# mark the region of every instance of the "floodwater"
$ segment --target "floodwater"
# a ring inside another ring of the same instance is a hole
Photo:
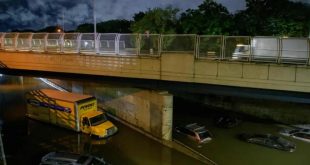
[[[35,83],[21,83],[23,80],[17,77],[5,78],[3,75],[0,79],[0,119],[3,121],[2,126],[2,137],[6,161],[8,165],[26,165],[39,164],[42,156],[53,151],[60,151],[80,153],[91,154],[102,158],[113,165],[157,165],[161,164],[166,165],[172,165],[202,164],[202,163],[175,150],[168,148],[149,138],[113,120],[119,129],[119,132],[114,136],[108,139],[99,140],[84,134],[80,134],[73,131],[37,121],[25,117],[26,108],[24,100],[24,93],[32,89],[47,88],[48,86],[38,81]]]
[[[310,165],[310,143],[279,135],[279,131],[289,126],[270,121],[266,121],[245,116],[241,114],[233,114],[242,118],[243,118],[243,121],[235,127],[227,129],[228,128],[218,128],[215,123],[216,116],[227,115],[227,114],[232,115],[231,112],[217,110],[197,105],[197,103],[186,102],[183,100],[179,100],[177,105],[174,108],[174,125],[181,125],[185,123],[190,123],[197,122],[203,124],[211,132],[213,139],[208,143],[200,145],[192,141],[190,141],[182,135],[175,132],[174,137],[199,152],[206,156],[220,165]],[[270,148],[242,141],[236,136],[241,133],[251,133],[249,134],[257,133],[264,134],[268,133],[279,136],[291,141],[296,144],[296,149],[293,153]],[[184,109],[188,109],[185,112]],[[177,113],[176,110],[180,110]],[[310,116],[310,109],[309,114]]]
[[[13,77],[4,79],[0,76],[0,119],[3,121],[2,126],[2,137],[7,164],[39,164],[41,157],[45,154],[52,151],[62,151],[91,154],[102,157],[108,162],[112,164],[141,165],[198,165],[202,163],[177,151],[168,148],[125,126],[120,123],[113,121],[119,127],[119,133],[109,139],[98,140],[84,134],[80,134],[66,129],[26,118],[25,113],[24,92],[34,89],[47,88],[47,85],[39,81],[35,81],[20,83],[24,80],[18,77]],[[174,99],[174,112],[173,121],[175,125],[197,122],[204,124],[213,135],[213,140],[205,144],[200,145],[179,134],[174,132],[173,137],[178,140],[204,155],[220,165],[310,165],[310,144],[302,141],[290,138],[285,138],[296,143],[296,151],[292,153],[269,148],[241,141],[236,137],[240,133],[271,133],[280,137],[278,131],[286,126],[268,121],[257,120],[252,118],[243,121],[236,127],[228,129],[215,127],[214,118],[220,113],[228,114],[224,111],[216,110],[198,105],[185,100]]]

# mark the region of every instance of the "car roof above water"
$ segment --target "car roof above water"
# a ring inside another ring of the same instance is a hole
[[[204,131],[205,130],[205,126],[200,125],[196,123],[191,123],[193,124],[189,124],[185,126],[187,129],[194,131]]]
[[[60,152],[51,152],[42,157],[40,165],[51,164],[68,163],[72,165],[85,165],[89,163],[94,157],[95,156],[87,155],[82,155],[74,153]]]

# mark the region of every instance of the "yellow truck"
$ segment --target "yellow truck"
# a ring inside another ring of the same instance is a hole
[[[99,138],[103,138],[108,137],[116,133],[118,129],[111,121],[107,120],[106,115],[102,112],[97,110],[97,101],[95,97],[89,95],[85,95],[74,93],[66,92],[50,89],[42,89],[40,90],[34,90],[26,93],[27,111],[27,116],[34,119],[53,124],[70,129],[75,131],[98,136]]]

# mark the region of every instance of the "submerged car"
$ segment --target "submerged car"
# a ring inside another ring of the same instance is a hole
[[[295,125],[292,125],[293,127],[305,129],[310,129],[310,124],[299,124]]]
[[[199,143],[203,143],[212,140],[211,135],[211,134],[205,127],[205,126],[195,123],[193,123],[180,127],[176,127],[176,132],[183,134],[196,141]]]
[[[239,137],[242,140],[247,142],[256,144],[264,146],[281,150],[285,151],[292,152],[296,149],[296,145],[293,143],[281,137],[276,136],[269,134],[240,134]]]
[[[40,165],[57,165],[61,164],[80,165],[106,165],[109,164],[104,161],[104,160],[94,156],[90,155],[82,155],[74,153],[60,152],[51,152],[42,157]]]
[[[221,116],[216,119],[216,123],[215,123],[218,127],[225,128],[231,128],[237,126],[241,121],[241,120],[235,117],[231,116]]]
[[[281,135],[287,136],[297,139],[307,142],[310,142],[310,129],[306,129],[298,128],[296,129],[285,129],[281,131],[280,132]]]

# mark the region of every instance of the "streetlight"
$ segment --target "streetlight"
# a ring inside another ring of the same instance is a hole
[[[63,32],[65,32],[64,18],[65,17],[64,14],[65,16],[64,11],[65,13],[64,9],[62,15],[62,20]]]
[[[95,5],[95,0],[93,0],[93,14],[94,28],[94,37],[95,51],[97,52],[96,35],[97,32],[96,27],[96,20]]]

